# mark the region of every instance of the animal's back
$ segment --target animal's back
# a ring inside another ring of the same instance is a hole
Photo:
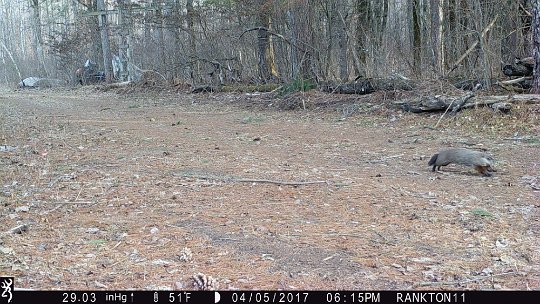
[[[437,163],[438,165],[454,163],[470,166],[479,165],[489,165],[492,163],[490,161],[491,157],[483,152],[461,148],[454,148],[445,150],[438,153]]]
[[[444,150],[433,156],[428,164],[429,166],[433,165],[433,170],[437,167],[445,166],[454,163],[473,167],[482,174],[487,176],[491,175],[492,167],[492,158],[487,154],[483,152],[461,148],[453,148],[451,149]]]

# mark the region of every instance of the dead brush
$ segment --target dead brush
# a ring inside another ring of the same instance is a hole
[[[513,107],[509,114],[493,111],[493,109],[485,107],[470,109],[464,109],[454,117],[448,120],[444,123],[448,126],[453,125],[471,133],[478,132],[478,130],[490,131],[494,135],[511,135],[517,133],[534,133],[538,127],[537,122],[540,117],[540,107],[536,105],[518,104]]]

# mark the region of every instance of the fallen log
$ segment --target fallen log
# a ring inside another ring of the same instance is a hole
[[[518,78],[504,81],[499,81],[495,82],[495,85],[497,85],[506,90],[513,92],[524,93],[528,91],[532,86],[532,76],[526,76]]]
[[[321,90],[328,93],[349,94],[361,94],[359,95],[369,94],[381,90],[386,91],[403,90],[407,91],[415,89],[418,85],[418,82],[404,77],[397,77],[393,78],[380,78],[358,79],[354,82],[341,84],[332,83],[330,82],[320,85]]]
[[[213,86],[207,85],[202,85],[204,86],[199,86],[192,89],[191,92],[192,93],[208,93],[217,91],[217,88]]]
[[[463,109],[487,106],[493,109],[504,112],[508,112],[511,108],[510,104],[522,103],[527,104],[540,104],[540,94],[528,94],[504,96],[471,96],[469,94],[462,96],[445,96],[441,95],[429,96],[424,96],[411,99],[402,100],[394,102],[394,105],[406,111],[415,113],[445,111],[451,107],[453,113]]]
[[[369,80],[364,80],[351,83],[338,84],[326,83],[321,85],[321,90],[328,93],[347,94],[359,94],[361,95],[373,93],[375,90]]]
[[[468,91],[476,91],[481,89],[484,88],[487,81],[483,79],[467,79],[463,80],[460,80],[453,83],[453,86],[459,89],[465,90]],[[489,81],[489,83],[495,83],[499,80],[492,78]]]

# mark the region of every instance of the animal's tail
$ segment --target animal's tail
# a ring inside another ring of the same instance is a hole
[[[438,157],[438,154],[435,154],[435,156],[434,154],[428,163],[428,166],[431,166],[435,164]]]

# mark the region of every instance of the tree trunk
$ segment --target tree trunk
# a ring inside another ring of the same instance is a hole
[[[435,70],[439,75],[443,75],[444,61],[444,53],[443,30],[443,18],[444,8],[443,4],[444,0],[431,0],[431,35],[432,45],[433,65]]]
[[[337,15],[336,17],[337,25],[336,29],[337,33],[339,49],[339,60],[340,78],[342,82],[347,82],[349,75],[348,67],[347,48],[346,22],[345,17],[345,9],[342,1],[336,1],[336,11]]]
[[[106,81],[111,83],[112,77],[112,59],[110,47],[108,28],[107,20],[106,9],[104,2],[104,0],[97,0],[97,8],[102,14],[98,15],[99,20],[99,24],[101,36],[101,40],[103,59]]]
[[[388,52],[383,47],[383,39],[386,32],[386,27],[388,20],[389,0],[381,0],[379,1],[372,1],[370,8],[370,19],[367,25],[371,27],[370,33],[371,47],[372,47],[371,52],[374,56],[374,66],[380,66],[386,63],[388,59],[386,56],[382,55]]]
[[[533,55],[535,63],[533,74],[533,86],[532,91],[535,93],[540,93],[540,0],[531,0],[532,4],[532,11],[533,19],[532,23],[533,33]]]
[[[271,25],[271,19],[269,9],[265,7],[266,1],[258,1],[258,7],[259,11],[258,16],[259,28],[257,37],[258,55],[258,61],[259,75],[262,81],[265,82],[269,81],[273,76],[277,76],[277,74],[274,61],[273,60],[274,57],[273,50],[270,45],[271,41],[269,32]]]
[[[368,40],[367,42],[368,33],[367,28],[368,30],[370,19],[370,0],[357,0],[356,3],[355,9],[357,17],[356,32],[356,47],[360,64],[357,68],[357,72],[358,76],[363,77],[367,77],[366,67],[367,63],[368,49]]]
[[[328,34],[328,37],[326,43],[327,47],[326,48],[326,56],[325,61],[324,74],[327,79],[333,75],[332,71],[332,56],[334,43],[336,35],[334,29],[336,26],[336,1],[340,1],[338,0],[327,1],[327,11],[326,9],[327,17],[327,26],[326,30]]]
[[[533,39],[530,38],[535,34],[531,33],[531,28],[539,25],[535,23],[534,13],[531,19],[527,14],[523,14],[521,19],[522,23],[521,27],[521,31],[523,43],[523,48],[522,53],[529,57],[532,51],[531,49],[535,47],[530,44]],[[535,5],[536,0],[521,0],[521,6],[526,10],[530,8]]]
[[[270,79],[270,69],[267,63],[268,63],[266,58],[267,50],[269,46],[269,35],[267,29],[258,29],[257,41],[258,49],[258,54],[259,60],[258,58],[259,76],[264,83]],[[260,25],[264,27],[264,22]]]
[[[128,3],[124,0],[117,0],[118,6],[118,20],[119,28],[118,35],[119,39],[118,44],[118,54],[120,61],[120,70],[117,76],[119,81],[132,81],[134,75],[132,65],[132,34],[131,30],[132,26],[132,19],[130,3]]]
[[[421,27],[419,14],[421,11],[419,5],[419,0],[414,0],[412,5],[413,33],[413,73],[419,78],[421,78],[422,65],[421,58]]]
[[[483,76],[484,86],[488,90],[491,86],[491,66],[488,55],[487,44],[487,38],[484,34],[484,28],[488,28],[482,24],[482,17],[484,13],[482,6],[481,0],[475,0],[471,5],[474,9],[472,16],[477,19],[476,25],[477,31],[481,33],[478,38],[479,44],[480,55],[481,63],[481,68]],[[494,18],[495,22],[498,20],[498,14]]]
[[[188,72],[189,76],[195,86],[195,70],[194,65],[199,61],[195,61],[197,49],[196,51],[196,44],[194,28],[194,13],[193,0],[186,0],[186,11],[187,13],[186,18],[188,37],[188,62],[190,62],[188,68],[189,68]]]
[[[297,43],[297,34],[296,15],[292,7],[287,12],[287,18],[290,25],[291,38],[290,39],[292,45],[290,47],[290,61],[291,73],[290,77],[294,79],[297,77],[299,68],[298,65],[298,55],[299,51],[298,48],[294,47]]]
[[[35,56],[34,60],[39,63],[39,68],[40,72],[46,74],[43,50],[42,45],[43,45],[41,25],[41,16],[39,4],[38,0],[30,0],[30,7],[32,8],[33,18],[33,24],[34,32],[32,42]]]

